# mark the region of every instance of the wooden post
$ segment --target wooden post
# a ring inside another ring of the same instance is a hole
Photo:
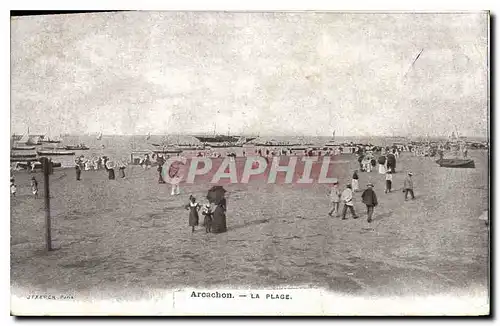
[[[45,157],[41,158],[42,162],[42,166],[44,177],[44,182],[45,204],[45,222],[46,230],[45,228],[46,243],[46,247],[47,251],[52,251],[51,234],[51,225],[50,206],[50,202],[49,179],[50,169],[49,165],[51,162]]]

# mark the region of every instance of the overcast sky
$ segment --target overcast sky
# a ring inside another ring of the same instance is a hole
[[[488,18],[487,13],[454,14],[361,14],[321,13],[227,13],[123,12],[21,17],[12,19],[11,28],[11,101],[12,132],[23,133],[29,125],[31,132],[72,133],[135,134],[158,133],[214,133],[214,123],[218,132],[269,135],[330,135],[334,129],[338,135],[449,135],[456,126],[463,135],[486,136],[488,121]],[[422,48],[422,54],[410,70],[410,65]]]

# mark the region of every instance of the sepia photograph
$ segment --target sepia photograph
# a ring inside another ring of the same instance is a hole
[[[240,315],[297,316],[488,316],[490,310],[490,11],[433,12],[275,11],[105,11],[16,14],[10,16],[10,309],[12,316],[129,315],[156,316]]]

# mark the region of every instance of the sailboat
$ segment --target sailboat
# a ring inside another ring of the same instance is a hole
[[[101,140],[102,138],[102,133],[101,131],[97,137],[97,140]]]
[[[50,131],[50,127],[46,138],[44,137],[41,141],[41,143],[60,143],[61,141],[60,139],[56,139],[56,137],[51,137]]]
[[[459,158],[458,155],[458,151],[455,151],[455,158],[441,158],[435,162],[441,167],[454,168],[475,168],[475,164],[474,160],[465,158],[467,157]],[[466,145],[464,137],[460,137],[457,129],[455,125],[455,131],[457,132],[452,132],[452,136],[450,137],[450,141],[456,145],[461,151]]]
[[[332,135],[332,139],[326,144],[324,145],[327,146],[336,146],[335,143],[335,133],[336,131],[334,130]]]
[[[149,132],[147,136],[146,135],[146,140],[149,140],[151,138],[151,134]]]
[[[17,141],[17,144],[27,144],[29,141],[29,137],[27,133],[26,133],[24,134],[23,134],[21,138]]]

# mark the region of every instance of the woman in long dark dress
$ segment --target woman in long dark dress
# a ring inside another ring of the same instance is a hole
[[[105,162],[104,167],[105,165],[106,170],[108,173],[108,179],[110,180],[114,180],[115,178],[115,173],[113,168],[111,164],[108,164],[109,159],[106,159]]]
[[[189,215],[189,224],[192,228],[192,232],[194,232],[195,226],[199,226],[199,216],[198,212],[201,207],[199,203],[197,203],[195,197],[190,196],[190,203],[185,206],[185,208],[190,210]]]
[[[216,207],[213,213],[212,224],[212,233],[220,233],[227,232],[226,217],[226,200],[224,197],[216,206]]]

